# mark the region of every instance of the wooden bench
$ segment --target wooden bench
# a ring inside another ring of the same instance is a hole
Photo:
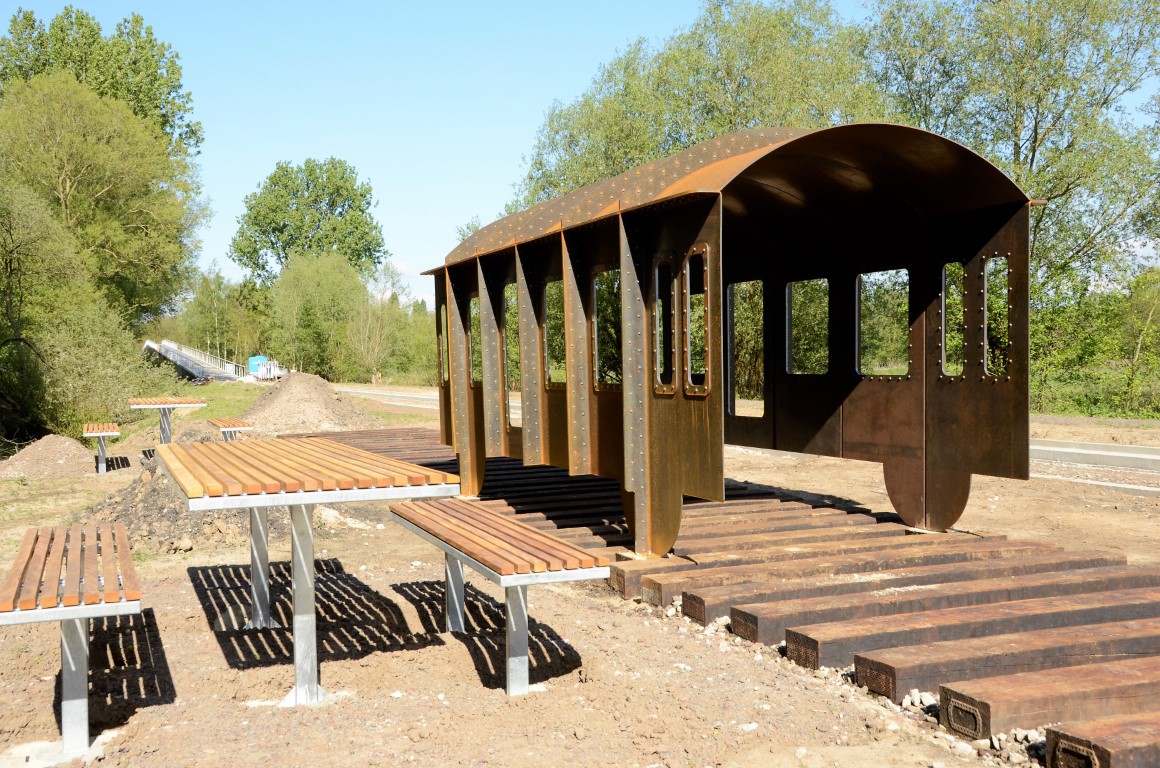
[[[251,431],[255,428],[254,424],[240,419],[226,418],[207,419],[210,424],[218,428],[221,432],[224,441],[229,442],[237,439],[237,433],[244,431]]]
[[[106,473],[106,437],[115,437],[120,436],[119,425],[114,422],[106,422],[104,423],[86,423],[83,428],[83,437],[96,437],[98,442],[98,460],[97,471],[101,474]]]
[[[464,500],[445,499],[390,504],[390,518],[441,549],[445,554],[445,627],[448,632],[464,632],[463,564],[468,565],[505,589],[506,639],[506,692],[510,696],[528,693],[528,626],[526,589],[528,585],[609,577],[609,561],[522,523],[507,515]]]
[[[27,530],[17,556],[0,587],[0,626],[59,620],[61,627],[62,683],[61,690],[61,725],[64,754],[74,756],[82,754],[89,749],[88,694],[89,618],[140,614],[140,587],[132,562],[126,531],[120,523],[31,528]]]

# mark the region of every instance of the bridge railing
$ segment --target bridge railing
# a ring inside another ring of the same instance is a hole
[[[163,339],[160,344],[161,348],[168,347],[175,350],[185,357],[202,363],[208,366],[222,370],[231,375],[242,379],[247,373],[245,367],[229,360],[170,340]]]

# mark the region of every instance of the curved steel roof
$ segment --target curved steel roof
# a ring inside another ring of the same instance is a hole
[[[689,194],[724,193],[729,204],[730,185],[762,189],[772,198],[788,201],[796,207],[825,206],[860,195],[887,193],[900,199],[918,215],[937,215],[1006,204],[1025,204],[1029,198],[997,168],[974,152],[946,138],[919,129],[889,124],[853,124],[815,131],[755,129],[722,136],[498,220],[480,229],[446,256],[446,267],[627,211]]]

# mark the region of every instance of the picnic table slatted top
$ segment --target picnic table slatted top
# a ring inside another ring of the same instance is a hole
[[[414,465],[320,438],[305,438],[171,444],[156,446],[157,455],[189,499],[259,494],[309,492],[459,483],[456,475]]]
[[[18,610],[47,609],[141,600],[141,589],[132,561],[126,530],[123,524],[89,524],[81,525],[33,528],[27,530],[16,559],[0,586],[0,614]]]
[[[252,430],[256,426],[252,423],[241,419],[233,418],[214,418],[206,420],[212,425],[223,430]]]
[[[391,503],[390,508],[392,513],[435,536],[475,559],[501,576],[592,568],[609,565],[609,559],[593,553],[474,502],[457,499],[432,500]]]
[[[105,422],[103,423],[88,423],[83,426],[83,437],[112,436],[120,436],[119,425],[114,422]]]
[[[131,398],[129,400],[130,408],[137,408],[158,407],[162,408],[171,407],[179,407],[206,406],[206,402],[195,398],[171,396],[163,396],[161,397]]]

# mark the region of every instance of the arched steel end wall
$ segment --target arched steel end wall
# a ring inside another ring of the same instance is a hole
[[[728,442],[880,461],[895,509],[911,524],[942,530],[956,522],[967,500],[971,473],[1027,477],[1027,197],[985,159],[939,136],[898,125],[858,125],[808,132],[756,130],[719,138],[491,224],[454,249],[436,275],[440,344],[440,359],[449,358],[450,376],[440,376],[444,435],[455,440],[465,493],[479,492],[486,456],[501,455],[622,479],[628,520],[640,554],[666,553],[679,533],[681,497],[723,498],[723,443]],[[909,277],[909,367],[905,376],[868,376],[857,372],[859,274],[905,268]],[[730,285],[759,279],[764,300],[765,411],[761,417],[733,414]],[[787,372],[788,284],[803,279],[828,280],[829,368],[823,375]],[[606,269],[619,269],[622,381],[616,388],[596,382],[595,276]],[[988,262],[998,257],[1007,263],[1009,365],[1000,377],[988,374],[985,359],[985,278]],[[943,267],[952,263],[964,265],[966,358],[963,371],[951,377],[943,369]],[[567,381],[553,383],[546,356],[545,285],[561,281]],[[692,296],[702,290],[707,313],[706,366],[694,384],[685,346]],[[520,357],[519,420],[508,389],[505,288],[516,290]],[[471,323],[478,322],[482,377],[472,380]],[[660,354],[681,377],[666,385],[657,380]],[[670,347],[655,342],[659,314],[670,324]]]

